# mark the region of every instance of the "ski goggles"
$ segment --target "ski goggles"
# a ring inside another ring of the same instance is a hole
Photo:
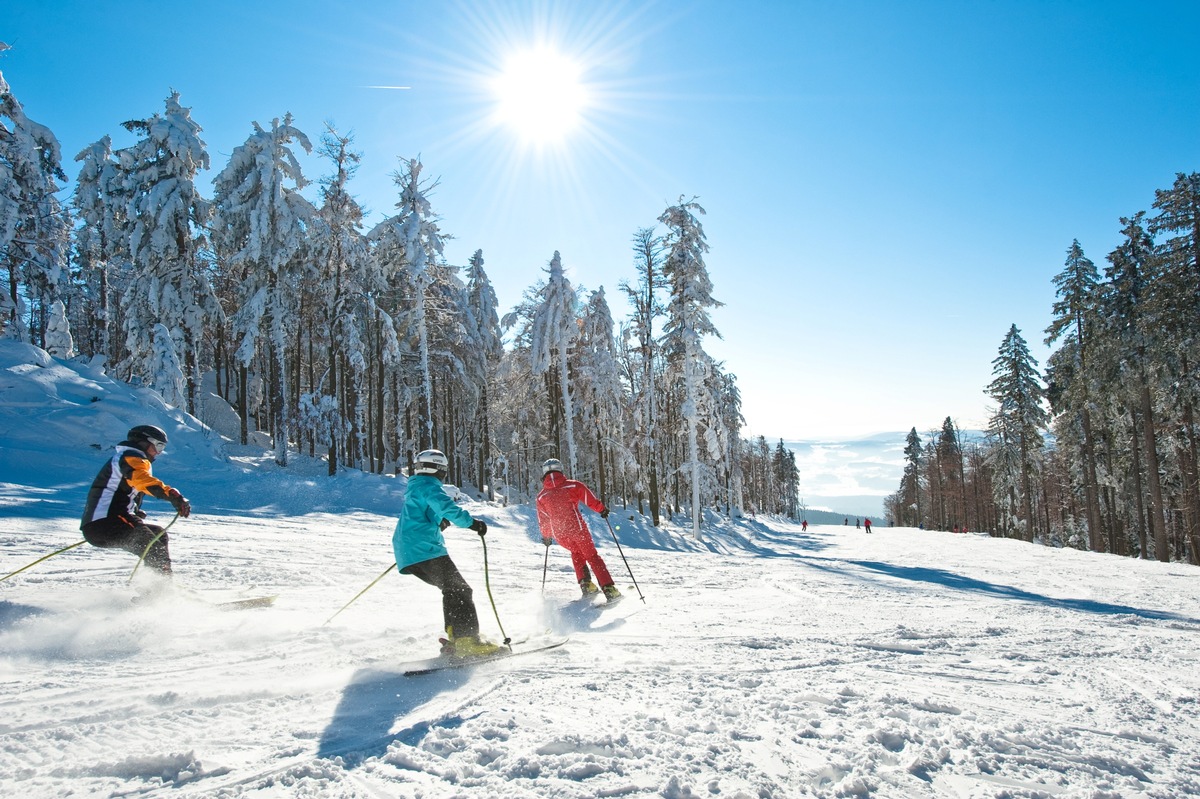
[[[145,438],[146,442],[154,446],[158,454],[164,454],[166,447],[166,442],[161,441],[154,438]]]

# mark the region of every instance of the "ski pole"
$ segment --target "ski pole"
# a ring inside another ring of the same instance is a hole
[[[347,603],[324,622],[322,626],[326,625],[348,607],[377,583],[393,569],[396,568],[397,563],[393,563],[376,578],[365,588],[357,594]]]
[[[27,565],[0,578],[0,583],[54,556],[62,553],[86,543],[86,540],[81,540],[73,544],[55,551],[42,557]]]
[[[625,564],[635,588],[638,592],[640,600],[645,604],[645,598],[642,594],[622,549],[613,529],[611,522],[605,516],[605,520],[610,530],[610,534],[617,546],[619,552]]]
[[[130,575],[127,581],[127,585],[132,582],[134,576],[151,548],[179,518],[178,511],[170,523],[155,535],[147,545],[141,554]]]
[[[542,593],[544,594],[545,585],[547,573],[548,565],[549,544],[545,544],[545,556],[543,572],[542,585]]]
[[[486,542],[484,533],[479,533],[483,551],[485,586],[490,602],[503,638],[503,642],[512,652],[511,640],[506,634],[502,625],[491,590],[490,585]]]

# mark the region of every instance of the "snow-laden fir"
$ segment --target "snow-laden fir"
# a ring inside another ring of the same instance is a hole
[[[87,365],[54,359],[30,345],[0,345],[0,572],[6,574],[79,539],[78,517],[93,474],[132,422],[160,424],[172,439],[154,473],[189,496],[195,513],[169,530],[179,592],[134,604],[143,573],[127,586],[134,557],[84,545],[0,583],[0,795],[15,797],[668,797],[1179,797],[1199,794],[1200,586],[1195,567],[1044,547],[1014,540],[876,526],[872,535],[845,525],[800,527],[773,517],[739,522],[707,515],[702,542],[691,537],[691,519],[656,529],[625,509],[609,517],[645,601],[641,602],[605,523],[589,513],[598,544],[628,598],[609,611],[580,606],[565,552],[552,548],[543,592],[544,553],[532,508],[459,496],[471,514],[489,521],[487,577],[504,630],[512,637],[549,630],[571,637],[557,650],[427,676],[403,677],[403,663],[435,654],[440,616],[438,592],[412,577],[389,575],[328,624],[324,622],[391,563],[390,536],[405,481],[349,471],[327,478],[325,464],[297,457],[283,470],[269,448],[234,448],[150,391],[118,384]],[[485,588],[483,553],[477,535],[454,527],[446,533],[451,553],[473,587],[486,634],[500,637]],[[271,609],[221,612],[210,602],[278,593]],[[155,521],[171,520],[167,503],[146,501]]]

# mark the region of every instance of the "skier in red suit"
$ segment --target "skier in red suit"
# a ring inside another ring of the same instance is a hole
[[[621,596],[603,560],[596,550],[590,530],[579,508],[581,503],[600,514],[602,518],[607,518],[609,511],[584,483],[564,477],[562,462],[553,457],[543,463],[543,488],[536,500],[538,519],[544,546],[549,547],[552,541],[556,541],[570,552],[577,580],[585,597],[602,591],[609,603],[617,601]],[[589,566],[599,584],[593,582]]]

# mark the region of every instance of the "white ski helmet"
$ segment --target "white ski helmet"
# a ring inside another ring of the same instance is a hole
[[[448,460],[445,454],[439,450],[431,449],[420,452],[416,457],[414,474],[443,475],[448,471]]]
[[[551,472],[563,472],[563,466],[561,461],[556,458],[550,458],[543,462],[543,475],[547,474]]]

